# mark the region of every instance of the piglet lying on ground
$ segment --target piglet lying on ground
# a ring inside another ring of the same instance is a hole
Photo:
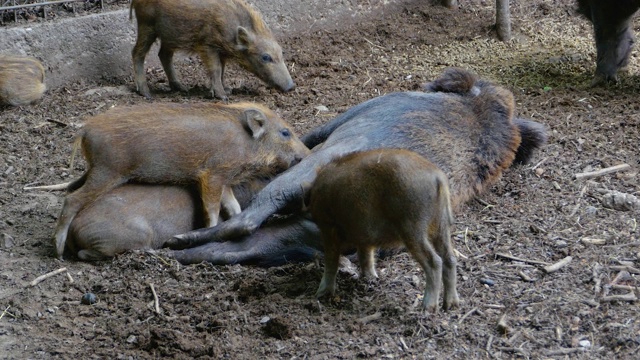
[[[221,203],[232,215],[241,211],[230,187],[257,177],[269,177],[288,168],[302,159],[309,151],[295,135],[290,127],[268,108],[253,103],[240,103],[231,105],[209,104],[164,104],[142,105],[113,110],[89,119],[83,129],[79,139],[88,163],[88,170],[82,177],[71,184],[57,223],[54,241],[58,256],[62,257],[69,227],[77,213],[102,195],[119,186],[128,182],[171,184],[197,184],[203,203],[208,227],[217,224]]]
[[[0,55],[0,104],[16,106],[27,105],[41,98],[46,88],[44,83],[45,77],[43,65],[37,59],[30,57],[20,56]]]
[[[340,254],[356,247],[362,275],[367,278],[377,278],[374,263],[374,250],[378,247],[391,247],[403,244],[425,272],[425,287],[423,305],[427,310],[436,311],[439,294],[444,279],[444,309],[458,305],[459,300],[456,288],[456,259],[450,239],[450,227],[453,222],[447,176],[433,164],[414,152],[403,150],[379,149],[349,154],[337,159],[326,165],[320,170],[311,189],[309,209],[320,230],[324,245],[325,261],[324,275],[316,295],[334,294]]]

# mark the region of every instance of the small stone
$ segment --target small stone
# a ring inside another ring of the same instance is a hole
[[[329,110],[326,106],[322,105],[320,105],[313,108],[320,112],[328,112]]]
[[[597,212],[597,208],[593,206],[587,206],[585,209],[585,213],[589,215],[595,215]]]
[[[137,342],[137,337],[134,335],[130,335],[126,340],[126,342],[132,344]]]
[[[260,319],[260,324],[264,324],[270,321],[270,317],[269,316],[265,316]]]
[[[535,171],[536,176],[538,176],[538,177],[542,175],[545,171],[543,168],[536,168]]]
[[[578,341],[580,342],[578,343],[580,347],[587,348],[591,347],[591,344],[589,340],[580,340],[582,341]]]
[[[568,243],[566,241],[562,240],[559,240],[555,242],[555,246],[558,248],[564,248],[568,246]]]
[[[483,284],[491,286],[495,285],[495,281],[494,281],[490,279],[485,278],[481,278],[480,281]]]
[[[96,303],[97,301],[97,300],[96,296],[92,293],[86,293],[82,296],[81,301],[81,303],[85,305],[92,305]]]
[[[2,235],[2,243],[3,247],[8,249],[14,246],[15,242],[14,243],[14,239],[11,235],[4,233]]]

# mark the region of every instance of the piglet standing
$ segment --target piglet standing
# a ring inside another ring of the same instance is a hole
[[[131,11],[135,10],[138,32],[136,43],[132,51],[135,79],[138,92],[149,99],[151,95],[145,78],[144,65],[145,57],[156,38],[160,39],[159,57],[172,89],[185,92],[174,71],[172,60],[175,51],[186,51],[198,54],[207,70],[211,83],[211,96],[226,99],[226,94],[222,82],[225,65],[228,60],[236,61],[240,66],[257,76],[268,85],[284,92],[294,89],[295,85],[284,62],[281,48],[258,12],[243,0],[132,0]]]
[[[45,83],[45,75],[43,66],[38,60],[32,57],[4,55],[0,55],[0,104],[16,106],[20,106],[29,104],[41,98],[46,88]]]
[[[216,226],[221,205],[232,215],[240,213],[240,206],[230,187],[258,177],[269,177],[285,170],[302,159],[309,151],[294,133],[291,127],[266,107],[251,103],[228,104],[147,104],[116,109],[88,119],[79,138],[89,168],[84,175],[69,186],[70,193],[66,197],[56,228],[54,241],[58,257],[62,257],[69,227],[77,213],[102,195],[119,186],[128,182],[167,184],[197,184],[203,203],[208,226]]]
[[[423,269],[425,273],[424,307],[432,312],[436,310],[441,287],[444,281],[444,309],[459,305],[459,299],[456,287],[456,259],[450,239],[450,227],[453,221],[447,176],[433,164],[412,151],[396,149],[379,149],[353,153],[339,158],[321,168],[310,191],[310,211],[321,232],[324,245],[325,259],[324,275],[316,295],[334,294],[339,257],[345,250],[356,248],[362,273],[367,278],[377,277],[374,265],[374,250],[379,247],[404,245]]]

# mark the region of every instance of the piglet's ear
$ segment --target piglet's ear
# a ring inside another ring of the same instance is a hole
[[[265,124],[267,120],[266,116],[260,111],[255,109],[249,109],[244,112],[243,124],[254,139],[258,139],[264,134],[265,130]]]
[[[236,39],[236,47],[239,51],[243,51],[249,48],[250,46],[254,41],[254,36],[245,28],[241,26],[238,26],[237,30]]]

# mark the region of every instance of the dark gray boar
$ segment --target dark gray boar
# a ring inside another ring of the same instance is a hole
[[[597,60],[595,76],[592,85],[596,85],[604,83],[617,81],[617,72],[628,65],[630,55],[635,39],[632,26],[632,18],[634,14],[640,7],[640,0],[618,0],[614,1],[592,0],[578,0],[578,12],[583,15],[593,23],[595,40],[597,52]]]
[[[226,99],[226,93],[222,83],[225,65],[230,60],[235,61],[242,67],[254,74],[270,86],[285,92],[292,90],[295,86],[284,62],[281,48],[258,12],[243,0],[132,0],[130,12],[135,10],[138,32],[136,43],[132,51],[135,81],[139,93],[149,99],[151,96],[145,77],[144,64],[145,57],[156,38],[160,39],[159,57],[172,89],[182,91],[186,90],[180,83],[173,68],[172,59],[175,51],[197,52],[207,70],[211,83],[211,96]]]
[[[43,66],[37,59],[30,57],[22,56],[0,55],[0,105],[7,105],[18,106],[27,105],[40,99],[46,89],[45,82],[45,75]]]
[[[453,222],[447,176],[434,165],[413,151],[397,149],[378,149],[354,153],[335,159],[320,170],[310,191],[309,211],[320,230],[324,245],[325,263],[324,275],[315,296],[334,295],[340,255],[354,247],[357,251],[362,276],[366,278],[376,278],[374,252],[377,248],[404,245],[425,272],[425,286],[423,304],[428,311],[436,311],[441,289],[444,285],[444,310],[459,305],[459,299],[456,287],[456,259],[450,237],[450,227]]]
[[[204,206],[208,227],[217,224],[221,204],[233,213],[241,211],[230,187],[257,177],[269,177],[288,168],[302,159],[309,151],[293,132],[289,125],[266,107],[251,103],[225,104],[200,104],[147,104],[115,109],[87,120],[79,138],[88,164],[88,171],[68,188],[73,191],[67,195],[56,227],[54,242],[58,256],[62,256],[69,227],[77,213],[90,203],[118,186],[128,182],[171,184],[197,184]]]
[[[353,107],[327,124],[312,131],[302,138],[307,147],[314,148],[313,153],[269,183],[241,213],[213,228],[199,230],[177,236],[171,241],[172,245],[192,246],[206,244],[201,246],[176,252],[174,256],[181,262],[190,263],[194,259],[223,263],[230,247],[234,246],[233,261],[240,262],[247,246],[246,236],[255,232],[266,219],[279,212],[300,212],[305,194],[305,184],[313,184],[318,169],[337,157],[353,152],[384,148],[401,148],[416,152],[435,164],[448,176],[453,206],[469,200],[496,182],[503,171],[516,162],[527,162],[535,150],[546,142],[546,132],[542,125],[532,121],[514,118],[514,101],[512,93],[499,86],[477,79],[473,74],[461,69],[448,69],[440,78],[426,86],[426,92],[405,92],[388,94],[365,102]],[[265,250],[262,257],[267,258],[272,255]],[[221,245],[211,241],[228,241]]]

